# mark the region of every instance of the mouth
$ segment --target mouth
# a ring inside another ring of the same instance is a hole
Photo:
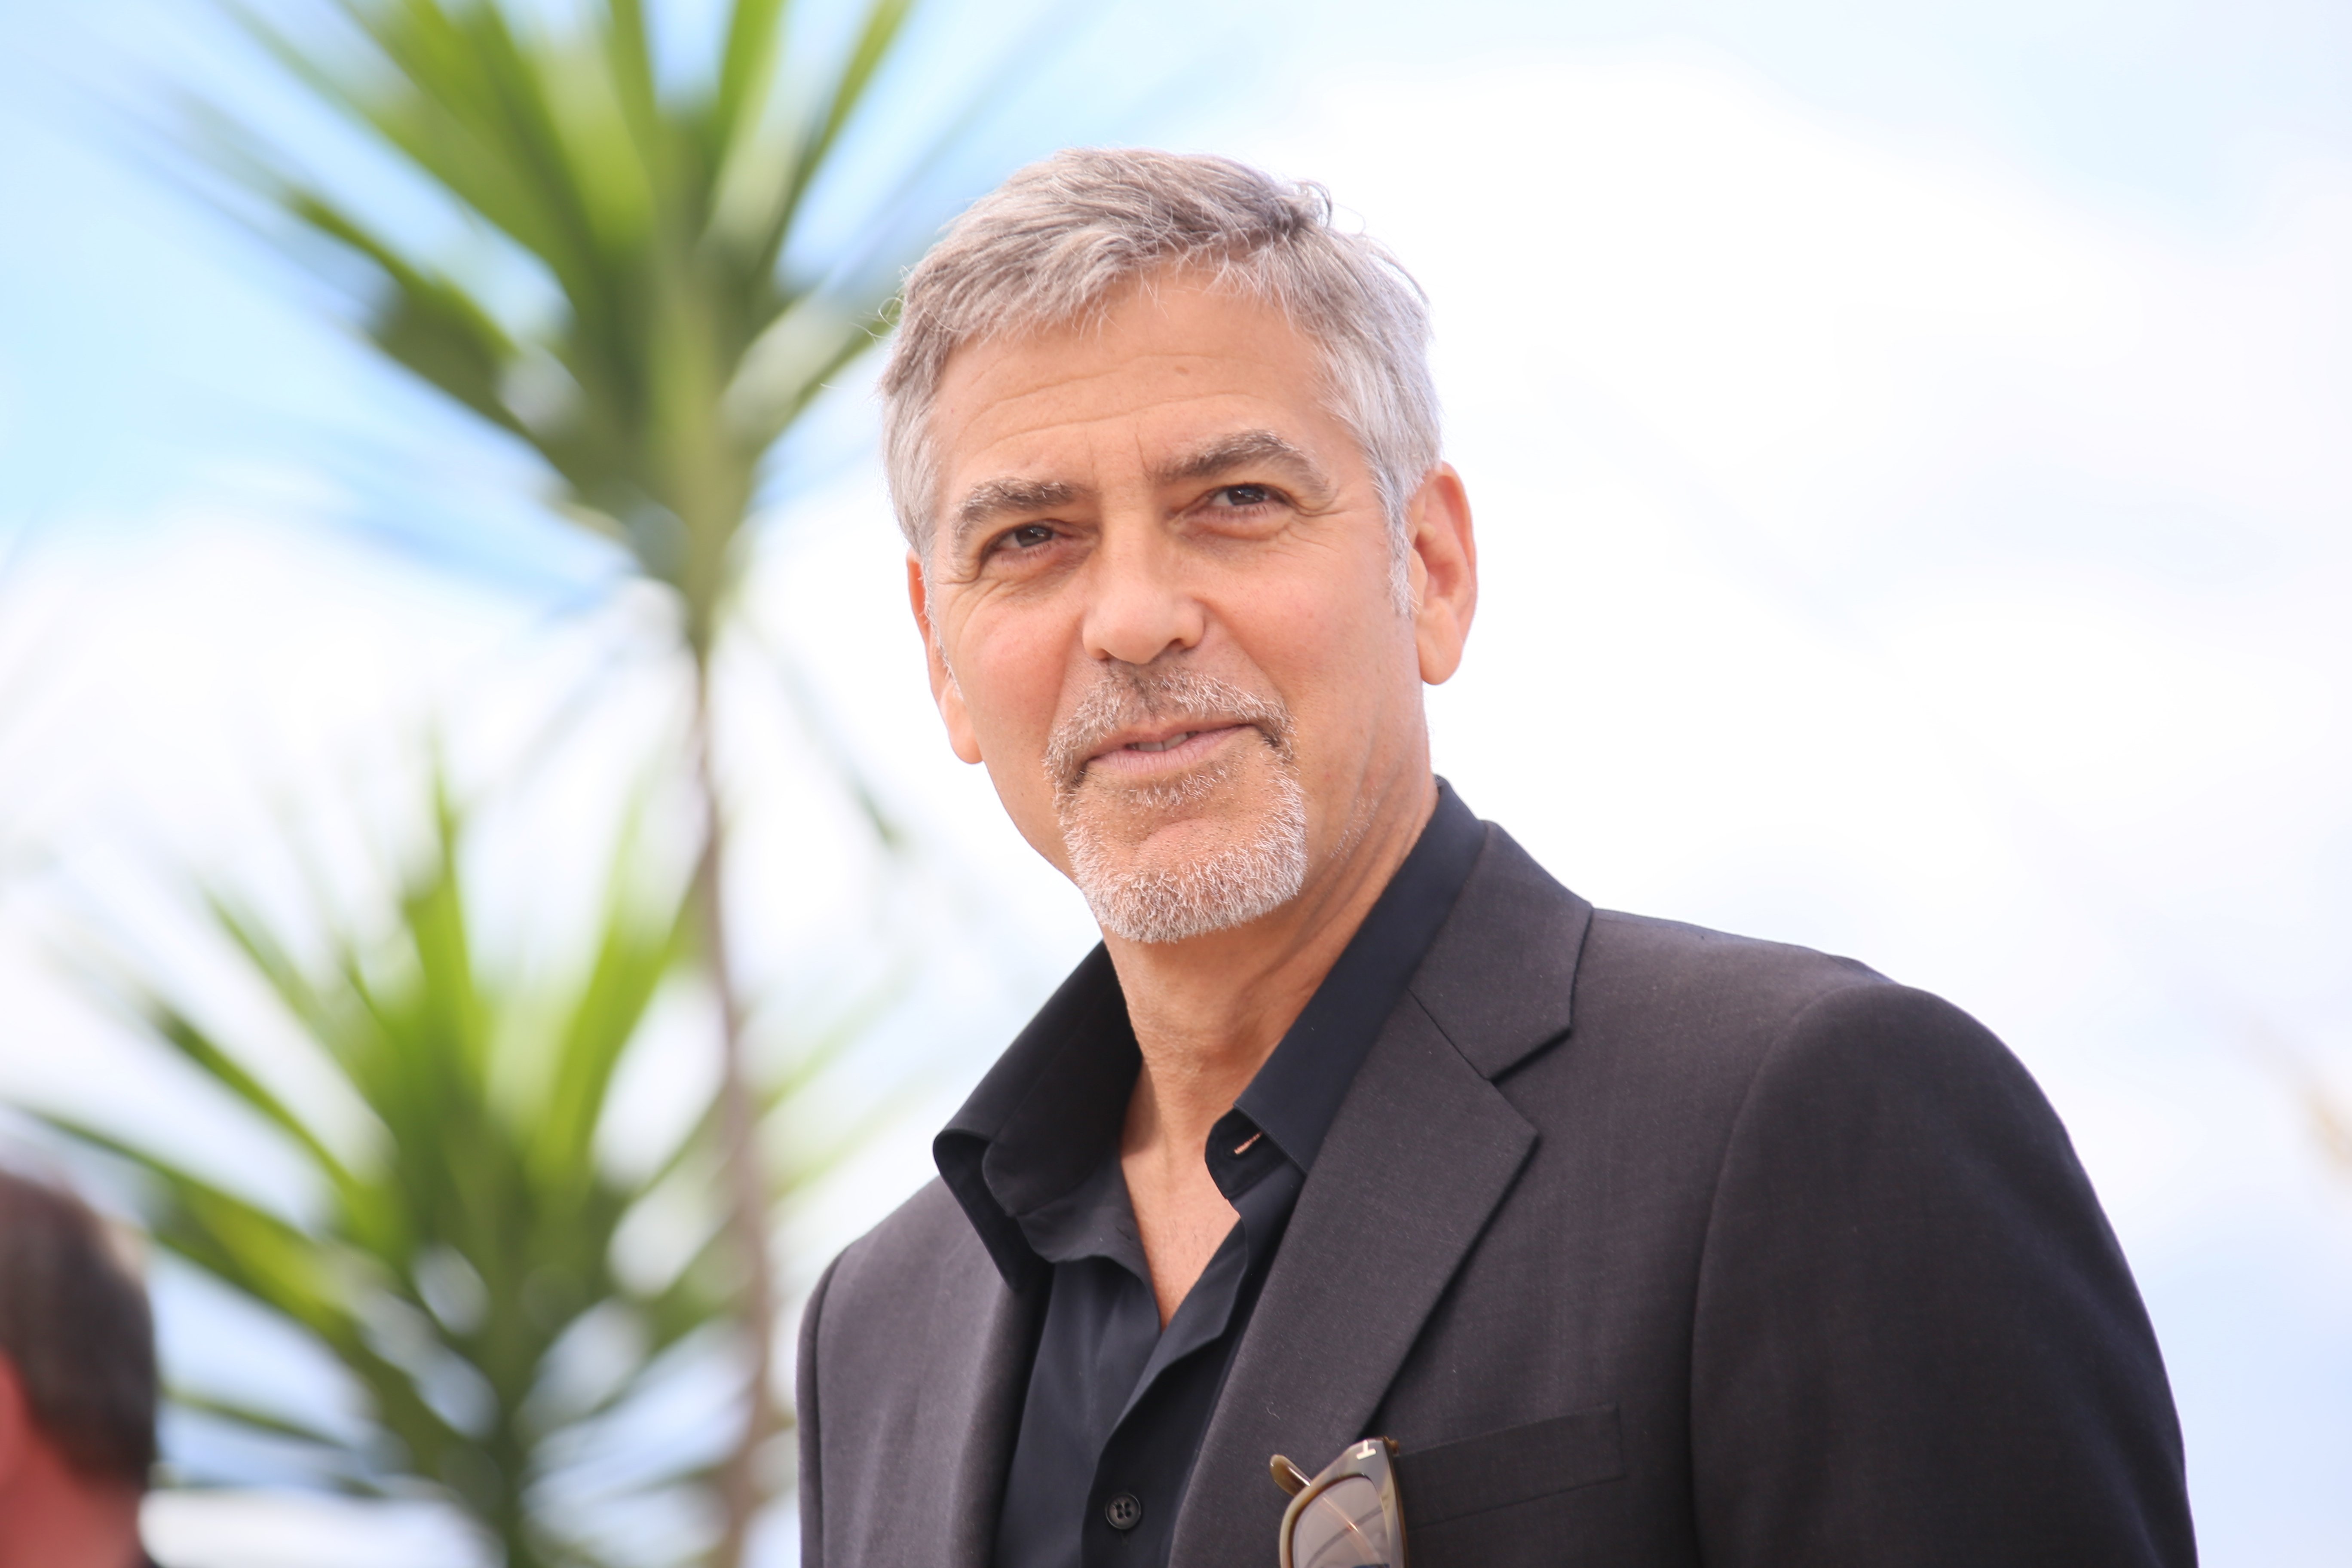
[[[1184,731],[1158,740],[1139,740],[1129,742],[1118,749],[1147,753],[1159,753],[1173,750],[1198,734],[1207,732],[1208,727]]]
[[[1241,739],[1255,735],[1281,763],[1290,762],[1292,720],[1278,700],[1190,668],[1113,665],[1102,671],[1071,713],[1054,726],[1042,760],[1058,797],[1066,798],[1090,776],[1160,795],[1171,788],[1206,786],[1214,774],[1251,753]]]
[[[1098,766],[1124,777],[1162,774],[1189,767],[1203,760],[1238,736],[1255,732],[1255,726],[1244,722],[1189,720],[1181,727],[1163,726],[1122,731],[1108,737],[1086,759],[1087,772]]]

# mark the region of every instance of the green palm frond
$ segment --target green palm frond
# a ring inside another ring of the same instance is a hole
[[[787,31],[782,0],[734,0],[703,81],[677,90],[656,85],[644,7],[631,0],[585,7],[576,29],[555,35],[497,5],[453,0],[336,0],[357,47],[331,53],[248,10],[243,24],[321,103],[371,135],[547,280],[555,307],[528,330],[505,319],[467,270],[421,253],[218,109],[204,112],[220,170],[305,232],[363,260],[377,277],[366,328],[385,354],[492,425],[530,445],[562,480],[566,515],[621,540],[644,572],[681,594],[689,643],[707,650],[740,553],[736,547],[769,448],[831,377],[876,340],[902,259],[872,237],[852,238],[849,267],[800,279],[784,268],[798,222],[907,26],[909,0],[866,0],[849,43],[798,101],[782,101],[775,85]],[[887,200],[874,221],[887,229],[895,219]]]
[[[242,1052],[167,996],[143,990],[130,998],[157,1040],[287,1139],[316,1181],[314,1213],[293,1219],[109,1128],[48,1117],[59,1131],[135,1166],[148,1181],[154,1243],[300,1328],[341,1364],[362,1391],[374,1431],[357,1440],[215,1396],[191,1399],[208,1417],[299,1445],[353,1487],[393,1487],[401,1474],[437,1480],[496,1537],[510,1566],[596,1559],[532,1503],[567,1433],[627,1400],[668,1350],[733,1320],[710,1141],[699,1128],[645,1173],[618,1174],[596,1145],[620,1063],[661,989],[692,957],[697,937],[686,889],[655,898],[618,853],[589,952],[567,984],[527,988],[483,973],[458,862],[465,824],[445,806],[425,859],[402,890],[392,940],[367,949],[341,945],[304,964],[268,924],[222,897],[211,901],[214,922],[373,1119],[368,1139],[338,1138],[271,1088]],[[683,1267],[661,1281],[632,1280],[615,1262],[615,1238],[631,1212],[658,1186],[689,1180],[715,1219]],[[564,1335],[593,1312],[621,1313],[639,1326],[630,1363],[549,1426],[551,1369]],[[674,1468],[694,1479],[707,1465],[692,1457]]]
[[[191,1021],[162,1009],[156,1032],[312,1161],[337,1217],[320,1259],[300,1263],[297,1237],[159,1167],[153,1174],[175,1200],[166,1243],[297,1318],[345,1356],[418,1473],[439,1478],[519,1552],[528,1458],[521,1427],[471,1425],[435,1388],[476,1386],[493,1411],[525,1411],[554,1328],[624,1297],[650,1357],[724,1320],[750,1347],[751,1395],[715,1481],[724,1524],[712,1560],[733,1568],[774,1485],[761,1455],[787,1418],[773,1396],[779,1299],[768,1195],[823,1167],[859,1123],[784,1148],[793,1088],[753,1084],[726,925],[727,823],[713,754],[712,662],[769,454],[826,384],[884,332],[899,270],[928,225],[911,220],[931,171],[970,134],[985,89],[860,205],[864,216],[812,242],[809,216],[877,97],[908,27],[911,0],[854,0],[839,48],[805,60],[785,0],[723,0],[698,70],[667,58],[658,71],[643,0],[579,0],[560,20],[527,0],[315,0],[310,9],[218,0],[315,103],[394,160],[463,232],[462,244],[429,238],[229,106],[196,103],[190,126],[242,212],[301,256],[359,263],[362,325],[382,353],[544,461],[558,516],[618,542],[639,573],[675,590],[695,705],[681,763],[699,801],[701,845],[692,887],[654,928],[612,913],[582,989],[547,1006],[527,1119],[490,1089],[516,1003],[478,974],[446,820],[441,869],[413,886],[402,909],[403,962],[386,970],[351,952],[322,970],[294,962],[264,925],[223,904],[221,925],[376,1118],[380,1148],[347,1151],[306,1124]],[[616,1188],[592,1152],[614,1068],[654,992],[689,947],[719,1001],[721,1076],[714,1107],[658,1182],[707,1173],[725,1211],[682,1272],[631,1299],[605,1259],[624,1217],[649,1189]],[[481,1323],[460,1331],[432,1308],[432,1279],[483,1301]],[[877,795],[845,764],[844,774],[887,845],[898,842]]]

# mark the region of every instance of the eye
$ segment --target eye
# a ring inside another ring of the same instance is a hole
[[[988,551],[992,553],[1001,550],[1022,552],[1034,550],[1052,542],[1056,534],[1050,524],[1038,522],[1020,525],[1008,530],[991,542]]]
[[[1238,510],[1266,504],[1276,499],[1276,492],[1267,486],[1255,483],[1245,483],[1223,487],[1214,494],[1218,503],[1224,508]]]

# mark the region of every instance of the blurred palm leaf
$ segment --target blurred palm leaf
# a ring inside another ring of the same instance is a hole
[[[703,800],[703,845],[692,900],[722,1024],[721,1086],[711,1131],[725,1159],[730,1234],[754,1399],[719,1479],[725,1521],[716,1562],[737,1564],[765,1493],[756,1458],[782,1425],[772,1378],[777,1299],[758,1108],[745,1072],[742,1003],[729,959],[725,818],[713,752],[710,669],[725,610],[744,558],[740,542],[771,448],[828,381],[879,335],[900,265],[926,226],[909,222],[909,201],[937,153],[914,159],[902,184],[865,204],[866,218],[817,258],[801,241],[811,203],[906,29],[911,0],[854,0],[845,43],[830,57],[782,68],[792,36],[784,0],[729,0],[698,72],[659,71],[642,0],[586,0],[562,28],[520,0],[334,0],[313,13],[341,25],[340,42],[293,31],[248,9],[236,12],[254,37],[336,117],[389,150],[541,291],[533,308],[503,307],[490,270],[435,258],[319,180],[235,112],[202,110],[216,166],[278,218],[279,232],[362,259],[371,278],[364,324],[382,353],[538,455],[559,482],[561,515],[618,542],[639,572],[676,592],[681,643],[693,662],[695,717],[685,759]],[[455,1068],[411,1067],[400,1081],[411,1112],[426,1116]],[[432,1027],[465,1039],[472,1023],[454,989]],[[443,932],[445,978],[457,986],[463,966]],[[573,1095],[602,1087],[585,1068]],[[415,1173],[426,1185],[463,1175]]]
[[[863,0],[849,45],[791,101],[777,89],[786,9],[781,0],[735,0],[700,82],[679,92],[657,88],[645,8],[630,0],[588,8],[574,31],[556,36],[495,4],[446,0],[336,0],[358,46],[332,49],[242,12],[253,34],[326,105],[391,149],[510,254],[525,258],[551,289],[551,308],[528,327],[494,303],[482,279],[434,262],[224,112],[207,112],[219,165],[303,231],[364,258],[376,277],[366,327],[386,355],[541,455],[562,482],[569,518],[619,540],[644,574],[677,590],[688,646],[707,655],[740,557],[738,543],[769,448],[832,375],[876,340],[902,258],[903,201],[876,201],[869,228],[800,277],[784,265],[810,196],[906,26],[909,0]]]
[[[312,1464],[352,1489],[399,1491],[411,1475],[436,1481],[494,1537],[510,1568],[602,1562],[577,1520],[550,1500],[565,1496],[562,1460],[688,1349],[734,1328],[735,1263],[723,1246],[708,1116],[652,1169],[623,1175],[597,1148],[619,1064],[656,996],[698,940],[689,898],[649,896],[621,854],[609,879],[592,955],[567,984],[532,989],[495,982],[478,968],[459,860],[462,826],[445,805],[425,860],[404,887],[388,941],[336,940],[320,960],[299,962],[276,930],[223,898],[211,900],[212,920],[373,1118],[368,1138],[338,1140],[260,1079],[242,1054],[168,998],[134,987],[132,1001],[156,1037],[291,1142],[317,1181],[315,1215],[299,1222],[109,1129],[48,1116],[51,1124],[134,1164],[151,1181],[156,1243],[297,1325],[348,1370],[363,1392],[374,1430],[337,1435],[237,1402],[183,1395],[181,1405],[301,1449]],[[616,1238],[639,1207],[683,1185],[710,1217],[687,1234],[683,1263],[650,1278],[616,1261]],[[640,1489],[708,1483],[717,1447],[652,1468]],[[772,1109],[787,1101],[837,1043],[821,1038],[764,1095]],[[603,1365],[583,1374],[582,1349],[593,1333]],[[819,1173],[803,1163],[788,1186]]]

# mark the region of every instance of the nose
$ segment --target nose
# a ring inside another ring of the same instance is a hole
[[[1089,658],[1143,666],[1167,653],[1198,647],[1207,626],[1204,608],[1184,583],[1180,553],[1157,528],[1108,529],[1088,562],[1084,644]]]

